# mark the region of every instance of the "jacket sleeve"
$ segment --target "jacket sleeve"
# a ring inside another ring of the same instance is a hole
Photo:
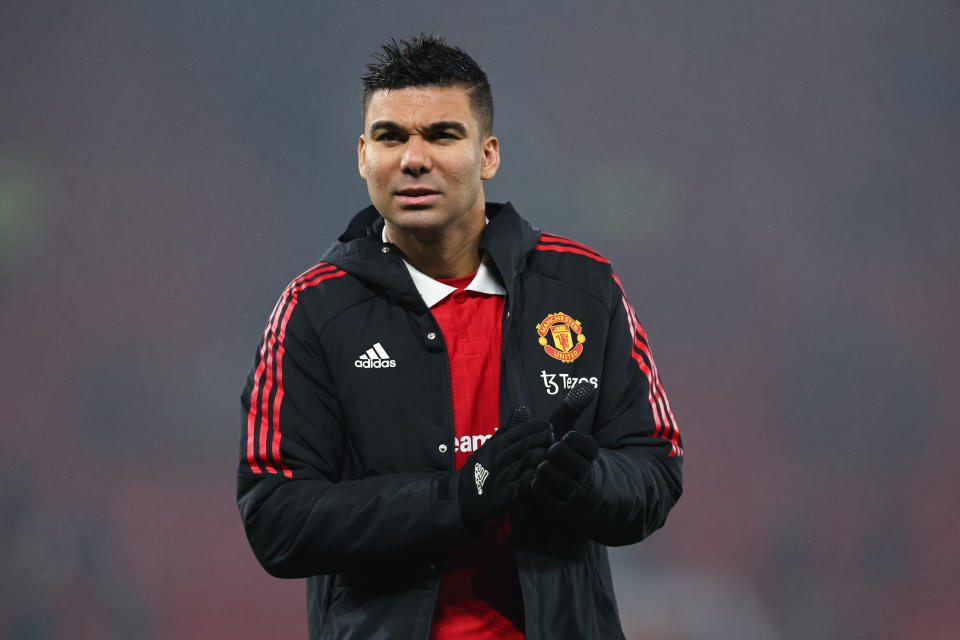
[[[456,492],[451,490],[451,474],[444,471],[385,475],[340,482],[339,474],[345,441],[337,401],[316,333],[296,295],[288,292],[280,299],[267,326],[242,395],[243,422],[238,470],[237,499],[246,535],[257,559],[272,576],[292,578],[343,572],[387,558],[412,557],[452,545],[468,537],[461,520]]]
[[[584,493],[553,514],[595,541],[609,545],[632,544],[648,536],[663,525],[669,512],[682,494],[682,442],[644,331],[638,321],[615,276],[616,300],[611,318],[592,434],[601,449],[593,464]]]

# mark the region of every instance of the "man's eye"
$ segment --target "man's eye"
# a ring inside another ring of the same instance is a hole
[[[385,142],[398,141],[399,139],[396,133],[390,132],[385,132],[377,136],[377,140]]]

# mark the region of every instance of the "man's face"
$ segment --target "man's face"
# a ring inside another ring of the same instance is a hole
[[[469,101],[467,90],[461,87],[435,87],[431,86],[377,91],[370,98],[364,120],[364,134],[360,136],[358,151],[359,170],[367,185],[371,202],[390,225],[409,232],[439,233],[452,225],[468,224],[473,215],[482,216],[485,202],[481,182],[493,177],[499,165],[498,140],[492,136],[483,137]]]

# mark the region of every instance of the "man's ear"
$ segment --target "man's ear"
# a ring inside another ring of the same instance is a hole
[[[358,167],[361,177],[366,180],[365,146],[365,138],[363,134],[360,134],[357,152],[358,154]]]
[[[481,180],[488,180],[494,177],[500,165],[499,140],[493,136],[487,136],[482,143],[482,149]]]

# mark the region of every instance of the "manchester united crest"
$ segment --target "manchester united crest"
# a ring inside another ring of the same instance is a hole
[[[564,313],[554,313],[547,316],[542,322],[537,325],[537,331],[539,336],[539,343],[548,355],[562,362],[569,363],[574,361],[581,355],[586,338],[583,334],[581,323]]]

